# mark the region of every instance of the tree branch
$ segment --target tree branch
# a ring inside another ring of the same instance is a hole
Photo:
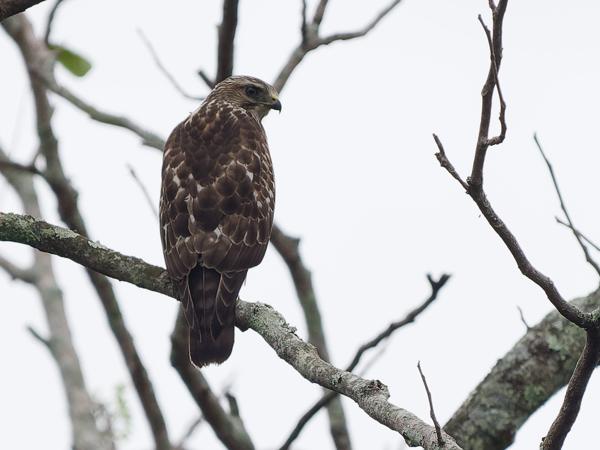
[[[430,416],[435,427],[437,439],[439,445],[442,449],[444,447],[444,443],[440,425],[436,417],[433,404],[432,396],[425,377],[421,368],[420,361],[416,364],[423,383],[427,395],[428,401],[430,408]]]
[[[64,1],[65,0],[55,0],[55,1],[48,15],[44,35],[44,42],[47,46],[50,42],[50,37],[52,30],[52,28],[56,14],[59,8]]]
[[[547,157],[543,149],[536,133],[534,133],[533,139],[548,169],[550,175],[558,198],[560,203],[561,210],[563,211],[569,227],[572,231],[576,239],[584,254],[585,258],[589,265],[593,267],[593,268],[600,277],[600,267],[596,261],[592,257],[580,234],[575,230],[573,222],[568,211],[560,189],[558,183],[553,167],[550,161]]]
[[[287,362],[301,375],[308,380],[346,396],[356,402],[363,411],[385,426],[400,433],[410,445],[419,445],[428,450],[439,450],[435,429],[409,412],[390,403],[388,388],[379,381],[367,380],[346,371],[338,369],[321,359],[313,346],[301,340],[278,312],[268,305],[244,302],[239,300],[236,309],[236,325],[243,330],[250,328],[257,332],[276,352],[278,356]],[[173,297],[172,286],[164,269],[148,264],[137,258],[126,256],[93,242],[74,232],[30,217],[11,213],[0,213],[0,241],[18,242],[70,259],[91,269],[123,281]],[[444,434],[445,450],[455,450],[460,448],[449,435]]]
[[[563,221],[559,218],[555,217],[556,222],[572,230],[573,231],[592,247],[597,251],[600,251],[600,246],[598,245],[576,228]]]
[[[427,277],[431,287],[431,295],[420,305],[411,311],[401,320],[391,323],[387,328],[372,339],[359,347],[352,360],[344,370],[351,372],[356,368],[364,355],[368,350],[376,347],[383,341],[389,337],[397,330],[415,321],[420,314],[437,299],[439,292],[449,279],[451,275],[443,274],[438,280],[434,280],[429,274]],[[304,413],[284,443],[279,450],[287,450],[300,434],[305,426],[316,414],[319,410],[333,400],[338,395],[334,392],[329,392],[323,396]]]
[[[3,259],[0,259],[0,265],[19,279],[32,285],[36,290],[41,302],[48,326],[49,338],[43,338],[30,327],[30,332],[44,343],[54,360],[59,371],[66,399],[72,430],[72,447],[93,450],[114,450],[113,436],[100,429],[93,415],[94,403],[87,389],[78,354],[74,346],[69,323],[65,311],[63,295],[55,277],[51,256],[34,250],[32,267],[24,272]],[[38,197],[35,190],[31,173],[4,167],[0,171],[19,197],[26,212],[37,216],[41,215]],[[8,161],[6,154],[0,148],[0,160]]]
[[[586,331],[586,343],[568,385],[564,400],[558,415],[552,424],[546,437],[542,439],[540,447],[543,450],[560,450],[563,446],[565,439],[576,419],[579,412],[582,400],[592,373],[598,364],[600,353],[600,331],[597,329],[591,329]]]
[[[275,223],[271,235],[271,242],[286,264],[292,277],[296,292],[303,311],[308,332],[308,342],[315,346],[322,359],[326,361],[330,360],[321,316],[316,295],[312,283],[311,273],[304,265],[299,252],[299,240],[288,236],[281,231]],[[344,412],[341,402],[335,395],[326,405],[330,423],[330,431],[337,450],[350,450],[352,446]]]
[[[452,435],[463,448],[471,450],[502,450],[513,444],[516,433],[526,420],[560,389],[567,384],[585,343],[585,332],[561,316],[557,311],[553,311],[537,324],[531,327],[526,333],[496,364],[453,415],[443,428],[447,432]],[[573,306],[584,311],[591,311],[600,306],[600,289],[586,296],[572,301]]]
[[[370,22],[363,29],[353,32],[341,33],[337,33],[324,38],[319,36],[319,30],[327,5],[327,0],[321,0],[316,10],[315,14],[311,23],[301,27],[301,41],[298,46],[294,49],[273,83],[276,90],[281,93],[291,75],[307,54],[321,46],[328,45],[337,41],[349,40],[365,36],[377,26],[383,18],[387,16],[402,0],[394,0],[385,8]],[[304,16],[304,7],[302,15]]]
[[[482,173],[487,149],[489,145],[488,138],[492,96],[496,78],[494,68],[490,67],[487,79],[482,92],[482,105],[479,135],[477,141],[471,177],[464,182],[447,158],[442,144],[434,133],[434,137],[439,151],[436,156],[441,166],[445,168],[466,190],[490,225],[502,240],[511,253],[521,272],[528,278],[544,290],[549,300],[559,312],[572,322],[583,328],[595,327],[598,323],[591,314],[583,313],[566,301],[559,292],[551,279],[533,266],[525,254],[516,238],[492,207],[483,188],[483,177]],[[506,9],[507,0],[501,0],[498,5],[493,11],[493,48],[495,52],[495,59],[496,69],[500,68],[503,15]]]
[[[211,426],[216,435],[226,448],[230,450],[254,450],[254,446],[240,418],[226,412],[221,405],[218,398],[212,391],[207,381],[202,374],[202,371],[191,365],[189,355],[188,328],[183,314],[180,308],[171,339],[172,343],[171,354],[171,364],[177,371],[202,413],[205,419]]]
[[[86,271],[105,311],[108,323],[118,344],[152,432],[157,450],[170,450],[171,446],[165,421],[160,408],[151,382],[123,318],[116,296],[109,279],[94,271]],[[40,144],[40,152],[46,160],[45,178],[57,198],[60,219],[71,228],[86,236],[88,235],[86,225],[78,207],[78,195],[65,174],[58,151],[58,142],[53,132],[51,120],[53,111],[48,99],[46,85],[37,77],[31,75],[30,80],[35,103],[37,127]],[[43,67],[49,70],[51,66],[43,63],[52,59],[51,53],[43,41],[37,39],[26,16],[22,15],[9,21],[12,22],[5,28],[18,46],[29,69]],[[46,78],[53,79],[50,71]]]
[[[542,444],[543,449],[559,449],[576,418],[581,400],[593,369],[597,363],[600,352],[600,308],[591,313],[584,312],[566,301],[557,290],[552,280],[540,272],[530,263],[515,237],[496,213],[487,199],[483,186],[483,170],[487,148],[491,145],[502,142],[506,129],[505,124],[501,124],[501,135],[496,138],[489,138],[489,129],[493,90],[497,88],[501,102],[500,122],[503,122],[505,105],[498,82],[498,71],[501,59],[502,43],[502,23],[508,0],[500,0],[497,6],[490,0],[493,18],[493,37],[480,17],[490,47],[491,61],[487,79],[482,91],[482,103],[480,125],[471,175],[467,180],[467,192],[472,198],[490,225],[509,249],[521,272],[544,290],[549,300],[564,317],[587,332],[588,341],[569,383],[560,413],[551,428],[547,438]],[[464,188],[465,184],[448,161],[440,141],[434,136],[440,152],[436,155],[441,165],[449,171]],[[552,167],[548,164],[552,175]]]
[[[219,26],[218,52],[217,63],[217,71],[215,79],[215,84],[232,75],[234,59],[234,43],[238,17],[238,4],[239,0],[223,0],[223,11],[221,24]]]
[[[175,89],[185,98],[195,101],[203,100],[205,97],[191,95],[186,91],[176,79],[167,69],[160,59],[154,47],[150,41],[143,32],[142,30],[138,29],[137,31],[142,41],[150,53],[155,63],[158,68],[168,80]]]

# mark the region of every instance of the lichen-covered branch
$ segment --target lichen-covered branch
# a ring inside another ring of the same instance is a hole
[[[303,311],[308,332],[308,342],[315,346],[322,359],[329,362],[330,358],[317,299],[312,283],[311,272],[304,266],[299,250],[299,240],[291,237],[282,232],[280,228],[275,223],[271,236],[271,242],[286,264],[290,273],[296,290],[297,296]],[[335,396],[326,404],[330,422],[330,431],[337,450],[348,450],[352,448],[343,408],[339,397]]]
[[[456,438],[457,442],[467,450],[500,450],[509,447],[513,442],[517,431],[529,417],[560,389],[567,384],[585,343],[585,332],[561,316],[556,310],[546,316],[540,323],[530,328],[527,332],[496,364],[481,383],[477,386],[444,427],[447,432]],[[572,305],[584,311],[591,311],[600,306],[600,289],[584,297],[573,300]]]
[[[401,434],[410,445],[423,447],[427,450],[439,450],[435,429],[411,413],[390,403],[388,388],[378,380],[367,380],[333,366],[320,358],[314,346],[301,340],[278,312],[268,305],[240,301],[236,309],[236,325],[243,330],[250,328],[257,332],[276,352],[278,356],[287,362],[302,376],[312,382],[339,393],[353,400],[371,417],[385,426]],[[100,273],[173,297],[172,286],[164,269],[146,263],[140,259],[123,255],[91,241],[72,231],[37,220],[32,217],[9,213],[0,213],[0,241],[19,242],[72,260]],[[443,435],[446,450],[456,450],[460,448],[449,435]]]
[[[357,367],[363,356],[367,351],[376,347],[383,341],[390,337],[394,332],[415,321],[418,316],[436,300],[440,291],[449,279],[451,275],[443,274],[438,280],[434,280],[429,274],[427,277],[431,287],[431,293],[425,301],[406,315],[403,319],[390,323],[385,329],[367,342],[363,344],[359,347],[352,360],[344,370],[351,372]],[[327,392],[304,413],[284,443],[279,450],[287,450],[300,434],[303,429],[306,425],[317,413],[320,409],[334,400],[338,395],[334,392]]]

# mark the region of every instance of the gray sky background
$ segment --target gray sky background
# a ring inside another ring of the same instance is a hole
[[[313,274],[334,362],[345,366],[358,346],[419,303],[429,294],[426,272],[454,274],[440,298],[417,322],[394,335],[385,354],[367,373],[389,385],[393,402],[428,420],[428,404],[415,364],[420,360],[431,387],[439,420],[445,422],[492,366],[525,332],[516,310],[519,305],[532,325],[552,309],[543,292],[520,274],[508,252],[455,181],[437,165],[431,132],[438,132],[455,167],[466,177],[472,159],[480,110],[480,91],[488,68],[488,47],[476,14],[491,22],[486,0],[405,0],[371,35],[360,40],[331,45],[307,56],[282,93],[283,112],[265,120],[277,176],[277,221],[288,233],[302,237],[302,253]],[[600,159],[595,138],[600,100],[597,20],[600,4],[591,0],[564,2],[534,0],[510,2],[505,19],[501,83],[508,106],[506,143],[489,151],[485,173],[488,196],[536,266],[553,278],[565,298],[586,295],[598,282],[570,234],[553,221],[560,209],[546,169],[531,139],[536,130],[553,163],[575,223],[592,238],[600,239],[600,215],[592,207],[596,197]],[[84,54],[93,62],[93,70],[81,80],[58,68],[59,80],[100,108],[129,116],[164,136],[198,104],[180,97],[157,69],[135,30],[141,28],[153,43],[164,63],[188,90],[202,96],[208,92],[195,73],[200,67],[214,74],[221,1],[67,1],[55,22],[53,40]],[[80,203],[93,237],[111,248],[163,265],[157,224],[125,165],[131,164],[158,202],[161,154],[143,146],[130,133],[92,122],[64,101],[54,97],[56,132],[66,168],[80,195]],[[9,418],[2,432],[5,449],[69,448],[69,422],[57,371],[46,350],[25,331],[26,324],[46,330],[39,302],[32,289],[0,275],[0,358],[2,362],[0,414]],[[232,385],[246,424],[259,449],[280,446],[298,418],[321,393],[276,356],[257,334],[237,332],[234,354],[224,365],[204,371],[216,390]],[[113,400],[116,385],[124,384],[133,417],[132,435],[120,446],[126,450],[149,449],[151,436],[106,321],[82,269],[73,263],[54,259],[89,388],[98,399]],[[178,437],[199,412],[169,362],[169,338],[178,304],[159,295],[115,281],[124,315],[154,382],[173,437]],[[241,1],[234,71],[272,81],[299,39],[300,1]],[[16,159],[27,162],[37,146],[27,76],[16,48],[6,35],[1,35],[0,140]],[[241,298],[273,304],[305,336],[303,319],[287,270],[277,254],[270,250],[261,266],[251,271]],[[401,449],[399,436],[371,420],[350,401],[344,401],[356,449]],[[323,33],[352,30],[368,22],[385,3],[332,0],[324,21]],[[588,448],[597,427],[600,379],[594,376],[565,450]],[[558,411],[563,390],[523,426],[512,449],[535,449]],[[326,417],[322,412],[301,435],[297,449],[330,448]],[[221,448],[210,429],[204,425],[191,441],[200,449]],[[20,206],[4,181],[0,183],[0,211],[15,211]],[[40,182],[46,220],[59,224],[54,199]],[[19,245],[1,243],[0,253],[26,263],[30,252]],[[29,15],[41,33],[49,4],[32,8]]]

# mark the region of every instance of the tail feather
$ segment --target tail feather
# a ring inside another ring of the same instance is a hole
[[[189,325],[190,359],[198,367],[202,367],[212,363],[222,363],[230,356],[234,342],[235,302],[246,275],[246,271],[222,274],[213,269],[204,268],[198,265],[189,274],[184,296],[189,295],[186,300],[192,305],[192,312],[193,318],[186,315]]]

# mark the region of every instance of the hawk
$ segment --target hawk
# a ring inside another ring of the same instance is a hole
[[[232,76],[217,84],[202,104],[172,131],[165,145],[163,159],[160,204],[160,226],[162,246],[167,269],[182,305],[189,328],[190,359],[198,368],[213,363],[221,363],[230,356],[234,341],[235,302],[249,268],[259,265],[264,256],[272,230],[275,196],[274,175],[266,137],[261,121],[271,109],[282,111],[276,90],[264,81],[249,76]]]

